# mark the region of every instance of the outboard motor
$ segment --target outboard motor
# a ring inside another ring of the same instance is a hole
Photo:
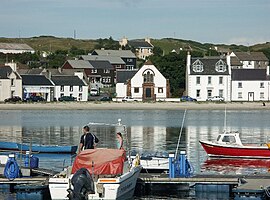
[[[87,195],[90,193],[91,194],[95,193],[95,189],[93,180],[90,174],[86,168],[81,168],[74,174],[71,180],[71,183],[73,187],[73,191],[70,187],[70,189],[68,189],[68,198],[71,200],[86,200],[88,199]]]

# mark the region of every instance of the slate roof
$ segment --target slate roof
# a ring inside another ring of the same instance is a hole
[[[52,76],[52,78],[51,78],[55,85],[59,85],[76,86],[86,86],[86,84],[77,76]]]
[[[236,57],[232,57],[230,58],[231,66],[242,66],[242,64],[238,58]]]
[[[192,58],[191,60],[190,71],[190,75],[229,75],[229,72],[228,67],[226,63],[226,58],[214,57],[215,56],[211,57],[197,58]],[[220,60],[221,60],[225,63],[227,67],[225,72],[217,72],[215,69],[215,64]],[[201,72],[194,72],[193,69],[192,65],[196,60],[200,60],[203,64],[203,71]]]
[[[12,74],[12,68],[8,66],[0,66],[0,79],[8,79],[8,77],[10,74],[11,72]]]
[[[153,46],[149,43],[144,40],[130,40],[129,42],[128,40],[128,45],[129,45],[135,48],[153,48]]]
[[[30,47],[30,46],[26,44],[16,43],[0,43],[0,49],[11,50],[25,50],[34,51],[34,49]]]
[[[232,69],[232,81],[244,81],[263,80],[269,80],[266,74],[266,69]]]
[[[43,75],[21,75],[22,79],[22,84],[25,85],[34,85],[34,86],[36,85],[41,86],[39,85],[44,86],[53,86],[53,83]]]
[[[136,58],[135,54],[131,51],[129,50],[93,50],[95,51],[91,54],[93,55],[98,54],[96,55],[105,56],[115,56],[123,58]]]
[[[116,82],[119,83],[126,83],[127,81],[128,80],[132,78],[138,71],[139,70],[117,70],[116,73]]]
[[[92,69],[93,67],[88,60],[67,60],[67,62],[73,67],[71,68],[78,69]]]
[[[122,57],[114,56],[109,56],[105,55],[107,56],[93,55],[83,55],[79,57],[84,60],[95,60],[108,61],[112,64],[119,64],[117,65],[121,64],[125,65],[126,63],[120,58]]]
[[[233,52],[238,58],[241,61],[268,61],[268,59],[264,54],[263,52]]]
[[[109,61],[94,60],[96,61],[90,60],[92,61],[89,61],[91,65],[92,65],[94,69],[114,69],[112,65],[111,65]]]

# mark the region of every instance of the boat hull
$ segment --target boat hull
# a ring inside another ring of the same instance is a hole
[[[232,157],[251,158],[270,158],[270,149],[266,146],[242,146],[224,145],[216,144],[212,142],[203,141],[199,141],[206,152],[210,157]]]
[[[77,146],[59,146],[41,145],[37,145],[33,144],[31,147],[31,151],[33,152],[48,153],[76,153],[77,149]],[[30,145],[20,144],[18,144],[19,151],[20,150],[25,151],[29,151],[30,149]]]
[[[14,151],[18,150],[18,144],[14,142],[8,142],[0,141],[0,149],[3,150],[16,150]]]

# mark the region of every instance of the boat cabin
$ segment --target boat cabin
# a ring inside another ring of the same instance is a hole
[[[226,132],[226,131],[221,134],[220,133],[216,141],[216,142],[220,144],[231,144],[236,145],[243,146],[243,145],[239,136],[239,132]]]

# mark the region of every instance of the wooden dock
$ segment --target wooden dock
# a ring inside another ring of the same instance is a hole
[[[41,183],[48,184],[48,177],[24,177],[22,178],[17,178],[13,180],[10,180],[6,178],[0,178],[0,184],[34,184]]]

